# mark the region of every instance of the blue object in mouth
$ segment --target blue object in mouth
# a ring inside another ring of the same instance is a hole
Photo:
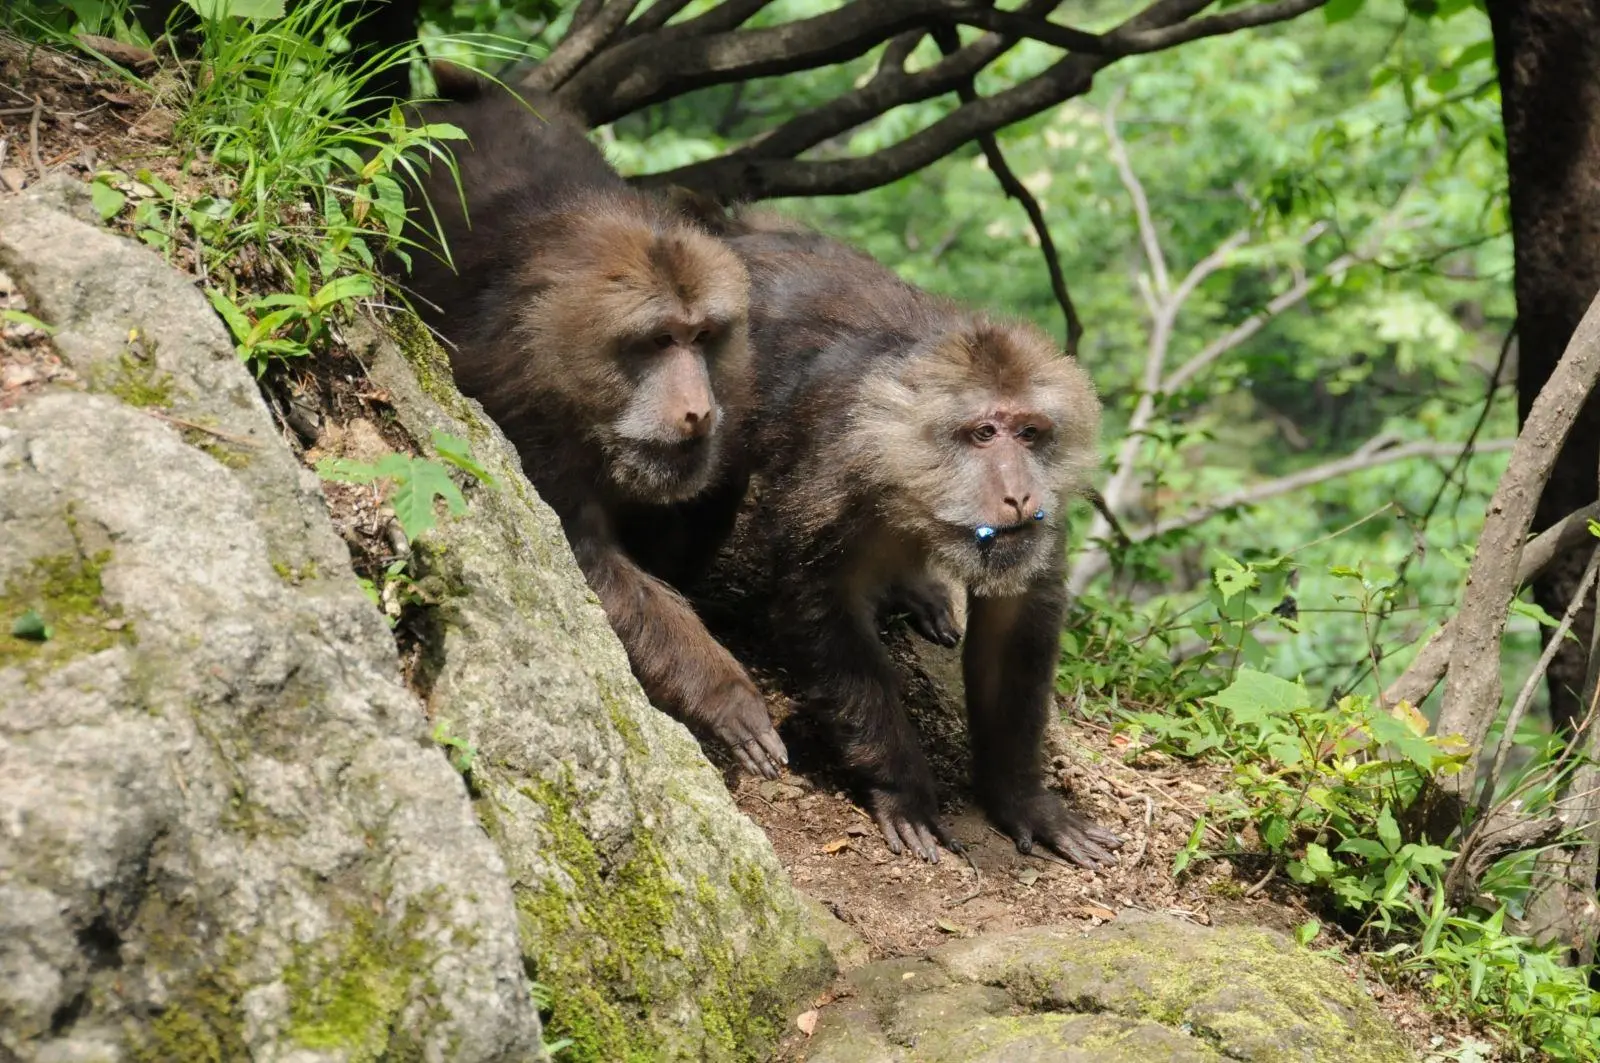
[[[993,539],[997,533],[995,528],[985,525],[976,528],[975,533],[977,540],[981,543],[986,543]]]
[[[1044,519],[1046,515],[1045,509],[1041,506],[1033,515],[1033,519],[1036,521],[1040,521]]]

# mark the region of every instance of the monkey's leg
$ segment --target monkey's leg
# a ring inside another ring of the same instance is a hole
[[[883,604],[887,613],[905,613],[912,629],[929,642],[951,648],[959,644],[963,631],[957,618],[949,586],[943,581],[929,574],[921,577],[904,579],[891,588]]]
[[[773,727],[765,701],[743,668],[710,634],[682,596],[640,568],[613,545],[589,540],[577,551],[580,565],[626,650],[635,675],[654,704],[689,723],[702,725],[728,746],[744,769],[774,779],[788,760],[786,749]]]
[[[907,848],[931,863],[938,863],[938,843],[955,852],[961,847],[940,821],[933,776],[915,732],[899,704],[893,666],[878,637],[869,606],[824,599],[810,582],[796,580],[781,589],[777,600],[785,602],[785,612],[799,617],[798,633],[810,682],[810,698],[826,711],[848,766],[866,783],[869,807],[891,851],[897,855]]]
[[[991,818],[1015,839],[1019,851],[1029,853],[1037,840],[1073,862],[1090,869],[1115,862],[1111,851],[1123,844],[1117,836],[1069,810],[1059,796],[1043,787],[1040,759],[1043,734],[1050,710],[1064,607],[1059,571],[1050,570],[1023,596],[1008,598],[969,598],[967,637],[963,657],[975,791]]]

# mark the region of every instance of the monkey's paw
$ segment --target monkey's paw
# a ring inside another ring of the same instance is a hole
[[[1112,851],[1122,846],[1122,839],[1088,819],[1071,812],[1057,795],[1042,791],[1005,804],[990,813],[999,825],[1014,838],[1018,852],[1030,854],[1036,842],[1042,842],[1052,850],[1073,863],[1091,870],[1116,863]]]
[[[939,863],[939,844],[955,853],[963,852],[963,847],[946,828],[937,815],[937,804],[931,792],[921,795],[875,788],[869,791],[869,803],[874,817],[892,853],[898,856],[907,848],[929,863]]]
[[[950,648],[957,647],[964,633],[957,621],[949,589],[942,581],[929,578],[914,584],[897,585],[890,593],[888,604],[892,611],[906,613],[911,628],[923,638],[932,643]]]
[[[719,705],[705,712],[706,721],[715,736],[727,745],[742,768],[751,773],[774,780],[788,763],[786,747],[773,727],[765,702],[755,690],[736,689]]]

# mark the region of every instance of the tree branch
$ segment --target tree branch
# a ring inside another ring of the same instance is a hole
[[[1201,38],[1226,34],[1249,28],[1290,20],[1324,5],[1328,0],[1277,0],[1159,28],[1145,29],[1115,30],[1105,36],[1110,48],[1109,54],[1120,56],[1158,51]]]
[[[591,60],[626,22],[640,0],[606,0],[597,12],[592,10],[595,5],[586,0],[574,17],[574,27],[548,55],[522,81],[524,87],[541,91],[554,91]],[[586,9],[590,9],[589,17],[580,25],[577,20],[583,17]]]
[[[1129,533],[1129,538],[1136,543],[1200,524],[1229,509],[1254,504],[1336,478],[1388,464],[1414,458],[1439,458],[1456,456],[1463,447],[1460,443],[1419,441],[1375,450],[1364,448],[1344,458],[1320,464],[1304,470],[1222,495],[1212,501],[1193,508],[1177,516],[1158,521]],[[1479,454],[1511,450],[1515,441],[1507,439],[1484,442],[1474,449]]]
[[[1500,646],[1509,604],[1517,589],[1516,572],[1536,504],[1579,409],[1600,377],[1600,300],[1598,296],[1588,308],[1551,376],[1535,400],[1515,444],[1511,461],[1491,500],[1470,571],[1446,677],[1443,700],[1435,731],[1439,735],[1461,734],[1466,740],[1469,762],[1459,774],[1438,782],[1444,792],[1464,801],[1475,777],[1477,754],[1500,706]]]
[[[1445,674],[1453,649],[1457,619],[1452,617],[1434,633],[1414,658],[1406,671],[1385,690],[1383,700],[1392,705],[1404,700],[1418,706],[1426,699]],[[1523,547],[1516,574],[1516,583],[1519,587],[1541,574],[1556,557],[1593,539],[1588,530],[1589,520],[1600,520],[1600,501],[1568,515],[1530,541]]]
[[[1151,271],[1155,293],[1159,301],[1165,302],[1170,292],[1169,272],[1143,184],[1133,170],[1125,145],[1120,137],[1115,117],[1116,110],[1126,93],[1119,89],[1107,106],[1102,116],[1102,126],[1108,141],[1108,155],[1115,166],[1133,205],[1142,251]],[[1146,374],[1150,375],[1148,364]]]
[[[1083,328],[1067,288],[1056,247],[1039,203],[1010,167],[994,134],[988,133],[979,137],[978,141],[991,170],[995,175],[1006,195],[1022,205],[1038,238],[1049,276],[1052,290],[1064,316],[1065,349],[1069,356],[1076,358]],[[935,40],[947,57],[960,50],[959,37],[954,27],[942,27],[934,31]],[[963,104],[975,101],[978,97],[974,78],[969,78],[957,91]]]

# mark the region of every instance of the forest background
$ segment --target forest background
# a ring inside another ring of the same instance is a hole
[[[844,194],[778,197],[770,203],[861,247],[922,287],[1033,321],[1075,347],[1107,405],[1101,487],[1118,529],[1081,505],[1070,568],[1077,612],[1064,638],[1059,684],[1074,709],[1119,728],[1131,745],[1231,764],[1237,791],[1208,811],[1172,871],[1249,852],[1263,869],[1326,896],[1326,921],[1302,928],[1308,943],[1328,929],[1484,1027],[1507,1053],[1593,1060],[1600,1051],[1600,1002],[1590,988],[1594,925],[1533,918],[1538,885],[1565,875],[1584,818],[1486,845],[1484,824],[1541,824],[1587,763],[1584,707],[1552,710],[1543,646],[1571,641],[1569,619],[1521,594],[1512,604],[1498,661],[1503,694],[1467,747],[1433,732],[1440,698],[1432,682],[1403,699],[1393,692],[1431,633],[1460,607],[1466,575],[1519,429],[1517,316],[1504,130],[1491,20],[1470,0],[1291,0],[1274,4],[1220,4],[1215,15],[1282,8],[1282,18],[1114,60],[1087,89],[891,181]],[[597,123],[597,135],[624,174],[669,174],[692,187],[696,164],[723,157],[759,134],[871,84],[892,57],[907,72],[931,70],[951,41],[906,33],[854,55],[680,92]],[[515,80],[528,60],[556,54],[613,4],[507,0],[423,3],[422,51]],[[961,91],[896,107],[807,147],[810,159],[874,157],[952,115]],[[678,25],[739,7],[742,31],[800,23],[850,5],[823,0],[663,3]],[[116,0],[39,5],[33,28],[149,43]],[[1037,77],[1062,58],[1060,44],[1020,38],[978,73],[968,91],[988,99]],[[1144,7],[1116,0],[1078,0],[1057,21],[1101,33]],[[1444,828],[1422,798],[1453,773],[1487,780]],[[271,2],[214,5],[212,35],[263,32]],[[302,12],[294,33],[328,29]],[[323,270],[362,272],[361,262],[339,259]],[[983,28],[963,26],[954,44],[976,41]],[[1579,892],[1594,906],[1593,870]]]

